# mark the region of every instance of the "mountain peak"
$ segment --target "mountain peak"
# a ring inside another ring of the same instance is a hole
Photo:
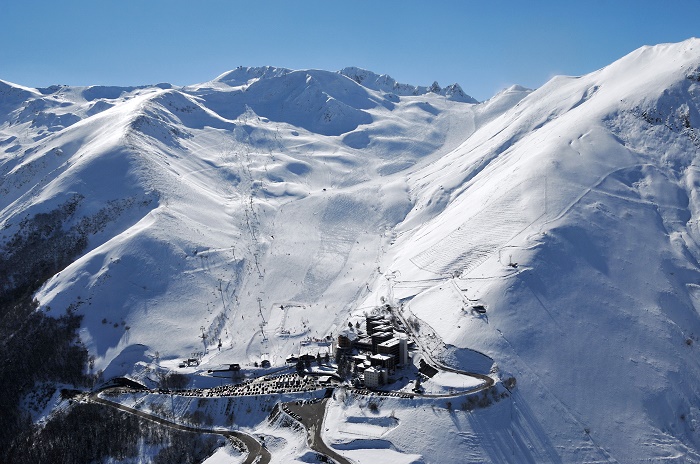
[[[225,72],[212,81],[224,83],[230,86],[237,86],[246,84],[253,80],[278,77],[294,72],[291,69],[268,66],[258,67],[246,67],[240,66],[235,69]]]
[[[145,415],[166,411],[173,420],[185,420],[196,412],[213,427],[242,427],[266,439],[275,462],[291,462],[307,447],[304,436],[268,424],[270,390],[234,398],[219,366],[239,362],[240,374],[273,387],[264,378],[287,366],[288,355],[324,353],[340,334],[355,338],[371,314],[395,317],[413,344],[413,355],[395,377],[411,378],[429,361],[436,374],[421,378],[422,394],[401,380],[382,388],[402,394],[383,398],[381,415],[366,415],[367,399],[360,389],[310,406],[325,415],[324,440],[343,444],[338,454],[375,457],[382,462],[463,462],[465,454],[480,462],[700,460],[699,400],[700,268],[700,40],[641,48],[600,70],[578,77],[558,76],[535,91],[514,85],[478,105],[456,103],[473,100],[457,84],[414,86],[357,67],[334,71],[240,66],[198,86],[26,88],[0,80],[0,303],[25,294],[36,298],[35,315],[80,315],[79,334],[90,379],[124,377],[147,385],[137,403]],[[12,399],[41,420],[68,401],[38,400],[54,391],[20,376],[9,383],[36,392]],[[27,336],[6,350],[5,363],[50,349],[35,344],[54,340],[24,319]],[[167,395],[155,393],[172,373],[196,389]],[[494,387],[479,394],[462,370],[490,377]],[[280,401],[324,396],[326,386],[314,392],[283,393]],[[17,341],[15,325],[0,324],[0,336]],[[133,405],[132,394],[111,397],[112,401]],[[414,434],[417,427],[444,433]],[[328,362],[314,372],[332,372]]]
[[[0,79],[0,95],[10,95],[8,94],[16,95],[20,95],[26,98],[33,96],[35,97],[40,96],[40,92],[33,88],[27,87],[7,81]]]
[[[356,67],[346,67],[337,72],[351,79],[361,85],[372,90],[388,93],[392,93],[401,96],[410,96],[423,95],[430,92],[447,97],[448,99],[467,103],[478,103],[478,101],[465,93],[457,83],[453,84],[442,89],[436,80],[430,87],[418,86],[403,84],[398,82],[390,76],[385,74],[380,75],[368,70]]]
[[[368,89],[385,93],[389,93],[400,96],[416,96],[431,93],[443,96],[450,100],[468,103],[479,103],[476,99],[466,94],[458,84],[453,84],[443,88],[435,81],[430,87],[404,84],[398,82],[390,76],[385,74],[379,74],[357,67],[346,67],[336,73],[353,80],[357,84]],[[236,87],[251,84],[256,81],[281,77],[298,72],[304,72],[304,70],[295,71],[291,69],[271,66],[255,67],[240,67],[223,73],[210,82],[219,83],[232,87]],[[318,73],[318,71],[306,70],[307,73]]]

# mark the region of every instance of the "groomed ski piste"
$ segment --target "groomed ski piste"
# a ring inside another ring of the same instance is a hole
[[[250,376],[263,377],[285,366],[287,357],[326,352],[341,331],[388,304],[398,319],[415,325],[414,368],[423,359],[448,368],[491,376],[504,397],[478,408],[470,406],[467,381],[446,370],[434,376],[432,393],[458,396],[405,398],[361,393],[339,385],[324,403],[323,442],[350,462],[692,462],[700,460],[697,336],[700,332],[698,162],[700,146],[700,40],[645,47],[588,76],[555,78],[534,92],[515,86],[479,104],[455,87],[412,87],[355,67],[337,72],[241,67],[206,83],[189,86],[28,88],[0,81],[0,224],[3,250],[36,214],[66,211],[63,228],[84,231],[87,245],[77,260],[47,281],[36,296],[42,311],[59,316],[68,306],[84,316],[80,334],[104,380],[124,376],[156,389],[160,374],[179,371],[188,377],[187,389],[209,389],[224,382],[207,372],[235,362]],[[119,403],[192,421],[197,411],[214,427],[241,431],[264,441],[273,462],[317,462],[304,430],[287,417],[268,419],[276,403],[316,399],[321,389],[296,397],[250,395],[234,399],[124,392]],[[244,462],[247,456],[230,445],[217,451],[207,462]],[[36,420],[65,405],[57,398]],[[506,391],[503,381],[515,378],[518,385]],[[198,366],[178,367],[194,356]]]

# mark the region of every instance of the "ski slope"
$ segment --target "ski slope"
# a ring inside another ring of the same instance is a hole
[[[70,306],[84,316],[80,336],[105,376],[137,375],[136,365],[153,364],[157,352],[161,368],[172,368],[193,353],[203,353],[202,370],[228,363],[252,364],[265,359],[280,367],[288,355],[327,349],[327,339],[386,301],[418,321],[432,338],[433,355],[460,369],[490,370],[502,379],[514,375],[518,384],[509,400],[469,412],[442,404],[385,400],[376,419],[357,398],[329,401],[325,441],[357,463],[379,458],[399,462],[692,462],[700,460],[700,370],[696,350],[700,331],[698,161],[700,146],[700,40],[644,47],[591,74],[577,77],[559,76],[535,91],[514,86],[479,104],[457,87],[410,86],[356,67],[336,72],[274,68],[238,68],[207,82],[189,86],[99,87],[31,89],[2,81],[0,85],[0,222],[3,252],[31,217],[64,209],[63,228],[85,233],[86,246],[70,265],[50,278],[36,295],[44,311],[58,315]],[[286,447],[278,462],[303,459]],[[274,432],[261,422],[248,427]],[[485,315],[471,310],[483,304]]]

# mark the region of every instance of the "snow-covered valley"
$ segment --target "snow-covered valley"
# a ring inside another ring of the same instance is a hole
[[[164,372],[185,373],[191,388],[211,389],[223,381],[207,372],[237,362],[248,374],[267,375],[285,366],[288,356],[329,351],[340,333],[360,330],[366,315],[388,304],[400,319],[416,326],[412,358],[490,376],[503,396],[484,407],[460,407],[479,393],[440,397],[470,387],[468,379],[446,369],[424,386],[434,397],[372,397],[340,386],[325,404],[323,442],[350,462],[697,462],[700,458],[700,365],[696,346],[700,335],[700,190],[700,39],[643,48],[593,73],[579,77],[556,77],[536,91],[514,86],[479,104],[456,86],[414,87],[353,67],[337,72],[240,67],[209,82],[188,86],[27,88],[0,80],[0,304],[27,288],[36,288],[37,311],[56,318],[68,311],[82,317],[78,334],[90,357],[89,373],[101,381],[125,376],[155,388]],[[253,396],[237,399],[213,397],[202,403],[187,397],[126,395],[119,402],[156,413],[169,409],[192,415],[200,405],[215,426],[264,436],[273,462],[315,462],[303,432],[267,418],[271,405],[298,397]],[[246,456],[229,447],[218,450],[207,462],[243,462]],[[67,404],[56,395],[46,408],[31,413],[42,422]],[[59,255],[67,262],[54,273],[49,263]],[[180,367],[184,359],[200,358],[197,366]]]

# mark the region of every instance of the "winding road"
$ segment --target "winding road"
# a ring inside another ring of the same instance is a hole
[[[435,369],[480,379],[483,383],[474,387],[450,394],[432,395],[425,395],[419,394],[416,396],[429,397],[448,397],[474,393],[491,388],[495,383],[494,379],[487,375],[475,372],[466,371],[447,366],[440,362],[435,360],[431,355],[429,350],[424,347],[420,339],[417,335],[412,333],[412,337],[420,349],[422,355],[422,359],[428,364]],[[410,332],[411,326],[400,311],[391,306],[390,312],[395,315]]]
[[[262,446],[260,442],[250,435],[237,431],[214,429],[208,429],[184,425],[141,411],[132,408],[118,403],[107,400],[96,395],[92,395],[88,397],[88,401],[111,407],[176,430],[205,434],[214,434],[223,436],[230,439],[233,438],[243,443],[248,451],[248,455],[243,464],[270,464],[271,456],[268,450]]]
[[[249,452],[243,464],[268,464],[271,459],[270,453],[254,436],[238,431],[215,429],[210,429],[184,425],[99,397],[96,393],[87,397],[89,401],[115,408],[142,418],[177,430],[205,434],[215,434],[237,440],[243,444]],[[335,451],[324,442],[322,436],[327,399],[317,402],[296,404],[296,402],[285,403],[281,409],[302,424],[306,429],[308,446],[314,451],[323,455],[339,464],[354,464],[350,460]],[[425,394],[415,393],[414,396],[429,398],[445,398],[470,394],[489,389],[495,384],[495,380],[487,375],[476,372],[465,371],[448,366],[434,359],[415,333],[410,333],[411,336],[419,347],[423,361],[436,370],[450,372],[479,379],[481,383],[473,387],[456,392],[444,394]],[[412,331],[411,327],[400,310],[390,305],[390,311],[401,321],[408,331]],[[372,394],[382,394],[382,391],[371,391]],[[361,390],[352,389],[357,393],[362,394]]]
[[[325,417],[326,405],[328,399],[325,398],[319,402],[313,403],[307,403],[299,405],[293,402],[284,404],[285,408],[298,415],[301,419],[296,419],[306,428],[307,434],[307,443],[312,450],[325,455],[340,464],[353,464],[351,461],[339,454],[327,445],[322,439],[323,425]]]

